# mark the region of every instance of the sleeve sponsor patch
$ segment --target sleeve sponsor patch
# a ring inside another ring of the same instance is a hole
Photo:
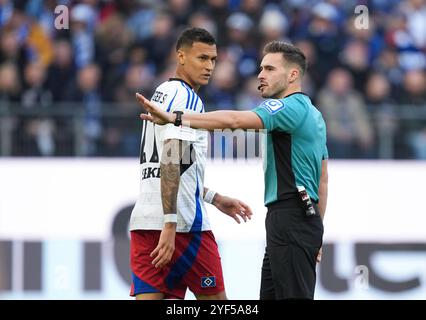
[[[262,107],[268,111],[269,113],[273,114],[279,111],[285,107],[284,103],[281,100],[277,99],[269,99],[261,104],[261,108]]]

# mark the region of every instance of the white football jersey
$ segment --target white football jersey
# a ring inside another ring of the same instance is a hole
[[[130,230],[162,230],[164,223],[164,214],[162,205],[160,181],[160,163],[164,140],[169,139],[177,139],[182,140],[186,151],[183,155],[180,167],[180,182],[177,200],[177,232],[187,232],[211,230],[203,199],[204,183],[204,171],[206,162],[208,143],[208,133],[204,130],[198,130],[185,127],[178,127],[171,124],[160,126],[144,120],[142,132],[140,160],[140,193],[131,215],[130,224]],[[180,111],[187,113],[204,113],[204,106],[200,98],[187,83],[182,80],[173,78],[159,86],[150,100],[167,112]]]

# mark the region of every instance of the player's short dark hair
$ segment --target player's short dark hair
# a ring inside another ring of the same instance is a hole
[[[296,64],[300,69],[303,75],[307,68],[307,61],[306,57],[302,51],[297,47],[291,44],[281,41],[271,41],[265,45],[263,52],[266,56],[267,53],[282,53],[284,59],[287,62]]]
[[[180,36],[177,41],[176,47],[176,51],[183,47],[187,46],[188,47],[192,47],[193,43],[196,42],[200,42],[205,43],[210,45],[214,45],[217,43],[216,42],[213,36],[206,30],[201,28],[196,28],[195,27],[184,30]]]

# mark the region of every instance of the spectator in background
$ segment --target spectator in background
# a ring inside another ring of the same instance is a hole
[[[19,148],[18,154],[28,156],[51,156],[55,155],[55,140],[54,136],[55,130],[55,125],[53,119],[48,116],[44,116],[44,109],[51,106],[52,100],[52,93],[44,87],[46,76],[46,69],[44,65],[40,63],[34,62],[27,65],[25,68],[24,78],[26,87],[21,96],[21,103],[22,107],[33,112],[29,117],[21,118],[18,130],[18,141],[17,148]]]
[[[242,13],[246,14],[253,22],[255,25],[259,25],[260,20],[265,6],[264,5],[264,0],[240,0],[240,4],[239,9]]]
[[[216,66],[214,75],[212,77],[212,82],[206,90],[206,95],[205,101],[213,107],[217,109],[232,109],[235,104],[235,98],[234,91],[238,83],[237,78],[235,64],[230,60],[221,60]]]
[[[73,52],[70,43],[64,39],[54,42],[54,54],[52,62],[48,68],[47,77],[47,86],[52,94],[53,101],[60,102],[65,100],[66,93],[75,75],[75,70],[73,58]]]
[[[4,108],[13,108],[15,103],[19,101],[20,95],[21,85],[18,74],[18,71],[14,63],[7,62],[0,65],[0,105]],[[2,148],[6,155],[12,154],[12,147],[17,145],[14,135],[16,139],[16,131],[17,123],[19,119],[12,113],[11,115],[7,115],[0,117],[0,135],[3,139],[4,143]]]
[[[374,124],[374,134],[377,138],[376,153],[379,158],[392,158],[395,156],[394,151],[396,149],[400,149],[400,138],[403,133],[398,131],[399,127],[397,111],[395,107],[395,101],[392,97],[391,92],[391,86],[388,79],[382,73],[371,73],[365,86],[367,110],[368,110],[370,115],[375,118]]]
[[[410,110],[409,114],[411,115],[408,121],[404,121],[403,131],[406,135],[406,140],[415,158],[418,159],[426,160],[426,120],[418,116],[420,114],[425,114],[426,110],[426,76],[424,70],[414,70],[406,73],[404,77],[402,94],[401,94],[399,99],[401,111],[407,116],[408,112],[403,112]]]
[[[130,103],[134,105],[134,98],[135,92],[142,90],[144,92],[151,95],[153,94],[152,84],[154,80],[154,76],[149,69],[149,68],[142,64],[134,64],[130,65],[126,72],[123,84],[117,88],[115,96],[115,101],[119,103],[119,106]]]
[[[378,23],[380,23],[380,17],[374,16],[370,17],[368,25],[368,28],[356,28],[356,22],[357,16],[355,15],[352,17],[347,19],[345,25],[346,35],[348,42],[356,41],[354,42],[360,42],[364,44],[366,53],[367,63],[370,64],[376,59],[379,54],[383,49],[385,44],[383,38],[382,31],[377,28]]]
[[[228,7],[228,0],[207,0],[206,3],[199,1],[194,1],[199,7],[207,16],[211,17],[213,21],[215,21],[217,28],[217,37],[218,35],[217,41],[219,48],[226,42],[227,30],[226,21],[230,14],[230,11]]]
[[[312,19],[309,24],[308,29],[308,40],[314,44],[317,53],[318,61],[322,61],[317,66],[319,73],[326,77],[328,73],[336,64],[339,53],[343,44],[343,37],[336,22],[338,17],[338,13],[335,7],[328,3],[322,2],[315,5],[312,9]]]
[[[24,76],[26,86],[22,93],[21,98],[21,103],[24,108],[34,108],[41,107],[41,108],[50,106],[52,102],[52,95],[50,90],[45,89],[44,85],[46,78],[46,69],[44,65],[40,63],[34,62],[26,65]]]
[[[52,96],[54,110],[63,108],[66,112],[55,114],[54,122],[56,128],[61,128],[55,130],[55,155],[60,156],[69,156],[73,155],[73,133],[74,127],[67,112],[69,112],[73,109],[69,109],[68,101],[69,91],[72,88],[76,73],[74,62],[73,51],[70,42],[65,39],[58,39],[53,43],[54,50],[54,54],[52,62],[47,71],[46,89],[48,88]]]
[[[394,92],[398,91],[398,89],[402,81],[403,75],[403,71],[402,71],[398,61],[398,57],[396,51],[388,47],[383,49],[383,50],[378,57],[378,59],[373,62],[373,68],[378,72],[382,73],[389,80]]]
[[[236,70],[235,65],[229,60],[223,60],[217,63],[214,74],[213,73],[211,84],[206,88],[205,103],[210,105],[210,110],[224,109],[227,110],[233,109],[236,103],[236,96],[233,94],[237,85]],[[214,155],[222,155],[222,158],[228,157],[232,157],[233,143],[232,134],[224,132],[226,133],[212,135],[211,147]]]
[[[281,3],[287,16],[289,21],[288,31],[287,33],[290,39],[299,40],[308,38],[308,28],[311,17],[310,14],[310,10],[308,10],[307,5],[302,3],[304,1],[287,1]]]
[[[227,33],[228,37],[225,52],[229,55],[231,60],[235,63],[237,68],[235,76],[240,76],[243,80],[256,74],[258,66],[259,53],[258,52],[259,48],[255,39],[257,38],[256,33],[252,19],[246,14],[238,12],[233,14],[227,19],[226,24],[228,29]]]
[[[320,74],[317,65],[318,63],[315,48],[311,41],[303,40],[298,40],[294,45],[300,49],[305,55],[309,66],[305,73],[305,74],[302,80],[302,87],[304,88],[304,92],[308,95],[314,98],[318,90],[323,84],[323,79],[324,75]]]
[[[237,109],[243,111],[252,110],[254,106],[259,105],[262,101],[259,91],[258,87],[259,85],[257,77],[253,76],[246,82],[244,87],[241,93],[237,95],[236,105]]]
[[[161,73],[164,69],[166,65],[165,63],[170,53],[172,47],[175,42],[175,36],[173,32],[171,32],[174,23],[172,15],[166,12],[159,12],[156,16],[153,26],[153,32],[151,36],[144,40],[141,44],[144,48],[149,48],[147,59],[152,65],[156,73]]]
[[[11,28],[3,28],[0,33],[0,63],[9,62],[16,64],[16,66],[24,66],[26,58],[24,49],[21,44],[18,37],[18,33],[15,29]]]
[[[336,68],[329,74],[326,87],[319,92],[318,99],[318,104],[322,112],[327,125],[327,144],[329,149],[330,157],[337,158],[365,158],[373,156],[374,140],[372,126],[364,103],[360,94],[353,89],[353,85],[352,78],[349,72],[340,68]]]
[[[363,92],[368,75],[368,69],[369,65],[368,56],[368,50],[367,46],[363,41],[359,40],[352,40],[346,44],[341,55],[341,61],[344,66],[352,75],[354,88],[359,92]]]
[[[404,77],[403,84],[402,92],[400,96],[399,101],[402,105],[408,105],[423,106],[426,102],[426,88],[425,71],[421,70],[413,70],[406,73]]]
[[[96,20],[96,14],[92,7],[86,4],[79,4],[71,9],[71,39],[73,50],[74,50],[75,64],[78,69],[83,68],[87,65],[93,63],[95,58],[95,43],[93,26]]]
[[[407,28],[413,38],[413,41],[416,47],[425,49],[426,47],[426,1],[422,0],[410,0],[406,1],[402,1],[400,5],[400,10],[406,15],[407,19]]]
[[[118,14],[114,13],[105,18],[96,28],[96,34],[97,48],[99,52],[99,57],[96,62],[103,68],[101,69],[109,70],[109,72],[103,74],[102,84],[101,88],[104,99],[108,101],[113,101],[113,94],[119,84],[129,58],[128,55],[128,49],[133,42],[133,36],[129,30],[126,27],[124,19]]]
[[[135,92],[141,90],[152,95],[154,91],[152,87],[154,80],[154,76],[146,65],[142,64],[140,58],[135,56],[133,60],[134,63],[129,66],[125,74],[124,79],[121,79],[121,85],[114,91],[114,101],[117,102],[115,111],[119,111],[120,114],[128,116],[126,117],[106,117],[104,121],[104,132],[102,140],[101,155],[106,156],[138,156],[140,140],[139,125],[137,119],[133,116],[138,114],[138,108],[134,101]]]
[[[3,27],[8,24],[10,20],[12,17],[14,8],[13,3],[13,1],[9,0],[1,0],[0,3],[0,27]]]
[[[19,50],[16,46],[17,44],[23,52],[23,59],[18,62],[39,62],[46,66],[51,62],[53,53],[50,40],[44,32],[44,31],[37,21],[27,16],[21,8],[19,9],[15,9],[11,18],[4,30],[10,31],[13,36],[12,38],[7,38],[5,43],[10,58],[10,54]],[[23,68],[23,64],[19,67]],[[12,58],[12,59],[16,60],[16,58]]]
[[[28,60],[32,62],[38,62],[46,66],[50,65],[53,55],[53,51],[52,44],[50,40],[40,24],[36,21],[29,18],[19,11],[16,13],[17,17],[17,22],[19,25],[20,32],[26,34],[25,41],[26,43]]]
[[[191,4],[192,0],[168,0],[168,7],[169,9],[173,14],[175,25],[177,27],[184,27],[188,25],[188,22],[192,14]]]
[[[153,29],[153,25],[156,18],[156,9],[155,4],[158,5],[158,1],[154,0],[134,1],[125,0],[127,1],[116,1],[114,2],[112,11],[115,11],[124,17],[128,30],[133,33],[138,41],[142,41],[146,39],[152,35]]]
[[[81,139],[81,141],[75,141],[79,149],[79,155],[88,156],[94,156],[98,154],[99,141],[102,134],[102,125],[101,102],[102,98],[99,89],[99,83],[101,76],[101,72],[98,66],[94,64],[89,64],[79,70],[77,74],[77,79],[72,88],[70,88],[67,100],[78,103],[78,105],[82,105],[84,113],[84,127]]]
[[[207,12],[202,11],[198,11],[191,15],[189,22],[189,25],[193,27],[202,28],[206,30],[211,33],[214,37],[216,37],[218,33],[218,28],[214,20],[205,13]]]
[[[25,10],[26,14],[39,22],[40,27],[42,28],[45,35],[50,39],[54,39],[56,36],[64,34],[65,30],[59,30],[55,28],[55,8],[59,3],[55,0],[48,0],[40,1],[35,0],[31,1],[26,1]]]
[[[407,24],[407,17],[399,12],[397,12],[393,15],[387,17],[388,23],[387,33],[385,35],[385,40],[389,46],[393,48],[397,51],[399,64],[403,70],[409,70],[425,68],[426,66],[426,59],[425,55],[421,50],[421,48],[417,47],[413,36],[408,29]]]
[[[286,40],[286,31],[288,26],[288,22],[286,16],[282,14],[279,10],[276,10],[276,7],[272,7],[272,9],[266,10],[263,13],[260,19],[259,26],[263,44],[264,45],[269,42],[275,40],[279,40],[281,41]]]
[[[20,98],[21,86],[19,78],[18,71],[15,64],[7,62],[0,65],[0,100],[2,105],[4,106],[10,103],[18,102]]]

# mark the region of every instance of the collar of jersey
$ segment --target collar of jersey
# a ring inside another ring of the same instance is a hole
[[[169,81],[178,81],[182,82],[188,86],[193,90],[194,90],[192,86],[184,80],[179,78],[169,78]]]
[[[295,94],[302,94],[307,96],[307,94],[303,92],[299,91],[298,92],[294,92],[285,96],[282,98],[280,99],[283,99]]]

